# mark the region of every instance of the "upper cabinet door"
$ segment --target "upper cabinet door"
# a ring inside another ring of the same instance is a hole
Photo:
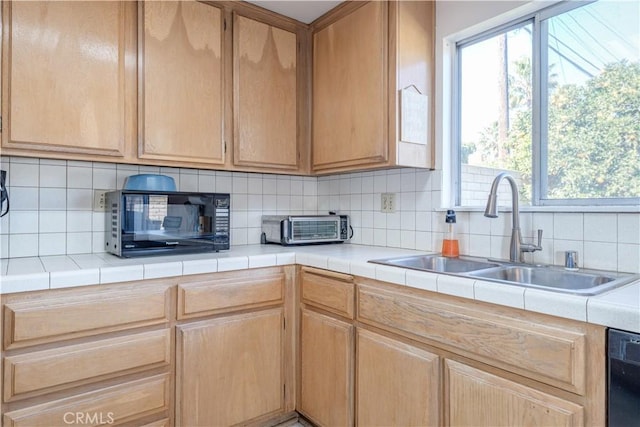
[[[396,166],[428,168],[433,167],[434,113],[433,92],[434,1],[377,1],[365,2],[346,2],[313,24],[313,172],[327,173]]]
[[[386,2],[373,1],[368,3],[316,32],[313,38],[313,169],[318,172],[343,167],[353,167],[386,161],[388,157],[387,130],[387,6]]]
[[[298,168],[297,107],[297,34],[246,17],[234,14],[234,165],[249,166],[256,166],[261,168],[286,169],[294,170]]]
[[[219,165],[224,164],[224,75],[223,12],[219,8],[193,1],[150,1],[139,3],[139,158]]]
[[[132,18],[135,7],[129,2],[102,1],[72,2],[44,1],[40,2],[22,1],[10,2],[3,2],[3,113],[4,123],[2,147],[14,153],[13,149],[28,150],[45,156],[66,153],[121,157],[125,155],[126,141],[133,133],[128,115],[133,111],[131,100],[126,97],[126,85],[136,77],[132,64],[124,64],[134,58],[135,43]]]

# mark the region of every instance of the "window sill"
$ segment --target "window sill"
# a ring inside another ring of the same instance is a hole
[[[520,212],[560,213],[640,213],[640,206],[629,205],[625,206],[621,205],[611,205],[609,206],[520,206]],[[458,212],[484,212],[484,207],[472,206],[457,206],[453,208]],[[511,212],[511,206],[500,206],[498,211],[505,212]],[[451,208],[437,208],[436,211],[445,211]]]

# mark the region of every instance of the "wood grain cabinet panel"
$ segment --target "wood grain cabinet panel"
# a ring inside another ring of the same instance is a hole
[[[313,169],[318,171],[341,166],[355,166],[386,161],[388,157],[387,122],[387,47],[387,2],[372,1],[314,33],[313,38]]]
[[[329,311],[352,320],[354,316],[354,295],[355,291],[352,276],[313,268],[303,267],[301,277],[301,289],[302,301],[307,304]]]
[[[357,335],[357,383],[356,388],[357,426],[433,426],[442,425],[439,417],[440,401],[440,358],[436,355],[419,348],[358,328]]]
[[[141,370],[170,365],[171,355],[171,330],[165,329],[76,345],[12,356],[4,357],[4,401],[6,402],[75,386]]]
[[[445,362],[446,394],[446,403],[445,416],[450,426],[471,426],[475,427],[488,426],[554,426],[573,427],[584,426],[583,407],[576,404],[460,363],[449,360]]]
[[[226,426],[244,423],[259,417],[284,411],[284,349],[283,308],[272,309],[193,323],[177,327],[176,423],[183,426]]]
[[[40,294],[40,298],[36,298],[13,302],[9,301],[4,305],[4,349],[10,349],[121,330],[164,323],[168,322],[172,315],[171,304],[173,300],[169,286],[158,282],[151,282],[126,289],[86,290],[76,294],[56,293],[52,295]]]
[[[256,308],[262,306],[283,303],[286,275],[281,271],[272,270],[259,272],[254,270],[250,272],[237,272],[234,276],[220,277],[204,281],[178,284],[178,319],[182,319],[249,308]]]
[[[354,328],[351,324],[320,314],[302,309],[300,325],[301,330],[300,353],[300,394],[298,407],[299,411],[319,426],[350,426],[354,424],[353,407],[354,343]]]
[[[169,427],[171,426],[169,418],[165,418],[160,420],[146,424],[140,427]]]
[[[234,165],[257,166],[261,168],[286,169],[294,170],[298,168],[299,159],[297,121],[297,69],[297,34],[292,32],[236,14],[234,16]]]
[[[548,326],[530,321],[497,315],[488,310],[483,310],[462,305],[412,296],[398,292],[377,289],[361,284],[358,288],[358,320],[385,329],[424,338],[433,343],[443,344],[483,359],[486,363],[583,395],[586,390],[586,333],[578,331]]]
[[[77,425],[92,426],[110,424],[119,424],[135,420],[155,413],[168,412],[171,398],[170,387],[171,382],[169,374],[163,374],[86,393],[69,398],[54,401],[10,412],[4,414],[4,425],[8,427],[47,427]]]
[[[69,154],[79,154],[120,158],[125,157],[125,146],[132,142],[134,121],[130,116],[135,109],[131,107],[133,98],[127,90],[127,85],[134,83],[135,34],[132,30],[135,7],[131,2],[108,1],[76,2],[28,1],[7,1],[2,3],[4,32],[3,41],[3,119],[2,146],[13,154],[19,154],[22,149],[27,153],[63,157]]]
[[[313,171],[319,173],[400,166],[433,168],[434,126],[434,1],[354,1],[346,2],[312,24],[313,38],[313,120],[312,139]],[[410,98],[413,94],[413,102],[401,102]]]
[[[215,165],[224,165],[224,63],[225,59],[223,13],[220,8],[195,1],[151,1],[139,3],[139,140],[138,157],[146,159],[177,161]]]

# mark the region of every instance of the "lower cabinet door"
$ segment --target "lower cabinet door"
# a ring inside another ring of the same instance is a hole
[[[472,367],[448,359],[445,363],[445,389],[448,399],[445,408],[445,416],[450,426],[508,426],[512,427],[525,426],[538,426],[571,427],[584,425],[583,407],[579,405]]]
[[[282,307],[262,311],[213,319],[179,326],[177,330],[176,423],[180,426],[226,426],[238,424],[266,415],[284,411],[284,377],[283,356],[284,352],[283,323],[284,315]]]
[[[323,426],[353,426],[353,360],[354,356],[353,333],[353,326],[345,322],[307,310],[302,310],[301,319],[300,366],[300,398],[298,408],[302,413],[316,424]]]
[[[357,382],[356,386],[357,412],[356,423],[360,426],[434,426],[441,425],[439,417],[440,397],[440,358],[436,355],[414,346],[397,341],[366,330],[357,329]]]

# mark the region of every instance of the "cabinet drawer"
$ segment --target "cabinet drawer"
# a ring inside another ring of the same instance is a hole
[[[48,427],[57,426],[82,425],[118,424],[163,411],[167,411],[170,407],[170,377],[168,373],[144,379],[134,381],[68,398],[9,412],[4,415],[4,425],[8,427]]]
[[[171,294],[169,286],[156,282],[149,284],[138,283],[123,289],[114,289],[83,291],[72,294],[61,292],[53,294],[48,293],[36,298],[13,298],[4,305],[4,349],[10,349],[115,331],[163,323],[168,321],[171,315]]]
[[[4,358],[4,401],[7,402],[116,376],[121,374],[170,365],[171,330],[166,329],[76,345],[8,357]]]
[[[401,333],[413,338],[418,337],[433,345],[443,344],[447,347],[470,354],[488,364],[558,387],[583,395],[585,391],[586,364],[585,333],[577,330],[563,329],[557,325],[546,326],[541,318],[538,322],[523,318],[502,316],[473,304],[429,299],[399,292],[384,290],[364,285],[358,285],[358,320],[380,328]]]
[[[301,293],[303,302],[312,306],[317,307],[350,319],[354,318],[354,284],[352,283],[353,277],[348,275],[310,268],[302,267],[302,288]]]
[[[232,275],[224,274],[200,282],[182,283],[178,285],[178,319],[183,319],[207,315],[277,304],[282,303],[284,295],[285,273],[280,269],[270,269],[265,271],[255,270],[249,270],[242,272],[236,272]]]

